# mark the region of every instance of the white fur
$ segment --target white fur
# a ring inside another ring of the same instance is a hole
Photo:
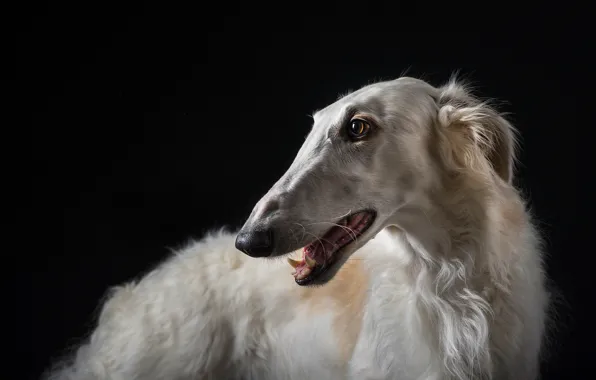
[[[510,178],[499,179],[476,151],[464,152],[462,162],[450,149],[461,145],[443,142],[445,150],[441,152],[443,163],[468,173],[456,191],[441,186],[416,201],[416,209],[404,206],[398,223],[388,223],[347,260],[361,260],[369,279],[362,291],[367,293],[361,328],[350,361],[342,359],[333,323],[336,305],[332,303],[315,316],[296,293],[298,288],[290,274],[291,269],[283,260],[251,259],[234,248],[235,234],[223,231],[214,233],[178,252],[138,282],[116,287],[103,307],[98,323],[88,342],[80,347],[72,358],[53,370],[47,378],[56,380],[301,379],[458,379],[507,379],[530,380],[537,378],[548,303],[538,235]],[[456,123],[468,123],[474,143],[469,149],[487,149],[494,144],[492,130],[483,127],[485,118],[501,117],[480,103],[460,104],[451,100],[458,97],[465,103],[468,93],[455,82],[439,89],[440,97],[450,98],[443,103],[439,102],[436,119],[439,135]],[[438,168],[428,166],[429,184],[439,177]]]

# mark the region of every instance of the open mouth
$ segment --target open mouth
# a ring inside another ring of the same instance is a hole
[[[288,257],[288,261],[294,269],[293,275],[298,285],[308,285],[325,272],[334,264],[339,256],[342,249],[352,243],[370,227],[375,219],[376,213],[370,210],[366,210],[351,214],[341,220],[321,237],[303,248],[302,260],[295,260]]]

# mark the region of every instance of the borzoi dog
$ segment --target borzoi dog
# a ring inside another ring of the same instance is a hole
[[[549,303],[539,237],[521,195],[512,184],[516,142],[514,128],[495,109],[477,99],[456,79],[438,88],[420,80],[404,77],[363,87],[315,113],[313,127],[289,169],[259,201],[239,233],[217,232],[181,250],[140,280],[115,288],[102,308],[95,331],[76,354],[48,374],[47,379],[78,380],[295,379],[504,379],[531,380],[537,378]]]

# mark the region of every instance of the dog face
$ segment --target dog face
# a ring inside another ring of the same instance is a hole
[[[447,164],[454,165],[458,163],[451,151],[453,146],[437,129],[441,119],[448,119],[459,110],[448,104],[451,99],[438,89],[420,80],[409,78],[401,78],[397,80],[373,84],[345,96],[336,102],[315,113],[313,127],[289,169],[257,204],[237,236],[236,247],[252,257],[273,257],[282,255],[304,247],[304,258],[300,261],[289,260],[296,269],[294,276],[299,285],[324,283],[332,277],[351,254],[385,227],[400,224],[400,210],[425,207],[434,188],[440,185],[441,175]],[[472,131],[461,133],[465,140],[473,143],[474,135]],[[448,99],[441,105],[441,97]]]

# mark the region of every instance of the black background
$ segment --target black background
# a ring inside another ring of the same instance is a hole
[[[578,102],[583,86],[578,79],[582,74],[572,36],[545,33],[499,32],[500,42],[487,42],[487,31],[457,35],[416,30],[394,33],[355,26],[323,33],[310,26],[293,33],[282,33],[273,28],[258,33],[251,18],[237,24],[225,18],[215,27],[204,24],[211,14],[191,17],[193,7],[165,9],[163,4],[85,5],[79,3],[35,7],[18,29],[17,58],[17,96],[31,165],[24,171],[27,199],[19,208],[18,219],[26,227],[28,239],[17,255],[17,324],[22,323],[16,344],[18,355],[27,359],[17,378],[36,378],[54,357],[92,329],[99,302],[107,288],[142,274],[190,238],[199,238],[206,230],[225,225],[238,228],[255,203],[288,167],[312,124],[308,114],[335,100],[338,95],[376,80],[393,79],[405,71],[439,86],[457,69],[476,84],[479,95],[507,101],[502,108],[521,132],[522,148],[517,182],[527,196],[548,244],[548,272],[566,300],[559,314],[559,331],[553,336],[553,355],[544,367],[545,379],[583,378],[582,371],[588,367],[588,335],[594,330],[584,321],[589,310],[588,267],[576,264],[587,255],[576,243],[575,131],[585,123]]]

